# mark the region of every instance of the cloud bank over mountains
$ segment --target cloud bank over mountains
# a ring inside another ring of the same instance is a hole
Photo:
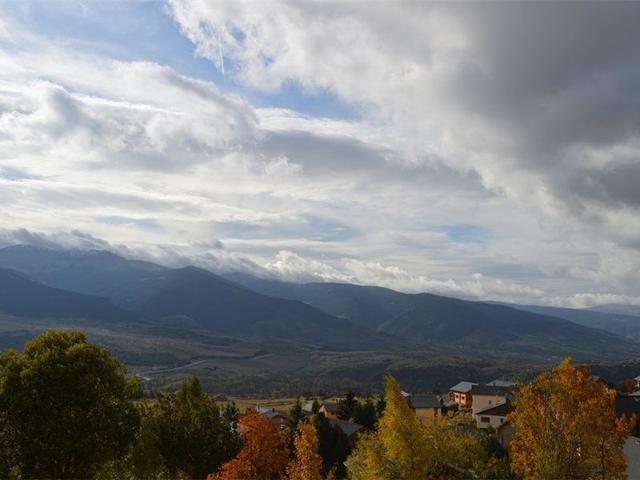
[[[176,52],[169,62],[152,58],[143,41],[117,42],[126,35],[111,21],[110,31],[68,33],[53,21],[45,28],[34,23],[37,8],[7,6],[0,25],[0,241],[106,248],[171,264],[197,262],[214,269],[238,269],[299,281],[318,279],[382,285],[406,291],[428,291],[468,297],[581,306],[612,301],[636,302],[640,297],[640,97],[639,4],[535,4],[178,1],[152,5],[159,19],[153,32],[141,10],[117,4],[109,8],[133,12],[104,12],[105,6],[70,3],[50,18],[89,23],[117,14],[131,17],[127,28],[143,39],[174,35],[191,45],[191,58]],[[340,106],[332,116],[316,113],[328,103]],[[167,44],[155,48],[170,53]]]

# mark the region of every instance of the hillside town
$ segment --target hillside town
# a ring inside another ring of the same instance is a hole
[[[494,439],[506,455],[510,455],[512,442],[516,431],[510,416],[515,409],[514,405],[520,385],[514,381],[497,379],[486,383],[481,383],[463,380],[450,387],[446,394],[424,393],[415,394],[402,390],[401,394],[410,410],[420,422],[432,422],[442,418],[448,418],[458,431],[470,432],[480,437]],[[633,427],[626,442],[624,451],[628,461],[627,478],[640,478],[640,424],[637,420],[640,416],[640,375],[624,382],[618,389],[604,378],[592,375],[590,379],[615,397],[615,416],[631,419]],[[305,415],[320,415],[326,418],[333,427],[341,430],[349,441],[349,445],[355,446],[359,435],[367,432],[368,428],[349,417],[347,404],[357,402],[353,391],[344,396],[322,400],[315,398],[301,406]],[[287,412],[256,405],[255,411],[270,421],[277,430],[285,431],[298,421],[294,412]],[[252,408],[247,408],[247,414],[251,414]],[[239,422],[242,430],[242,415]]]

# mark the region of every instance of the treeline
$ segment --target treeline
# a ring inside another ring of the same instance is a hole
[[[0,478],[17,479],[43,478],[116,480],[121,479],[156,479],[263,480],[267,479],[316,480],[335,478],[404,480],[466,478],[497,478],[610,479],[624,478],[626,463],[622,448],[632,426],[633,419],[616,417],[614,406],[615,394],[568,360],[518,389],[514,410],[509,419],[516,428],[510,455],[503,450],[492,435],[480,434],[469,417],[449,415],[426,421],[419,420],[401,393],[399,384],[392,376],[386,377],[384,399],[359,401],[351,391],[340,404],[339,416],[366,426],[355,443],[319,412],[318,402],[308,414],[298,401],[291,411],[292,423],[280,430],[268,418],[253,410],[241,416],[233,404],[221,408],[201,387],[196,377],[185,382],[176,394],[160,394],[152,399],[142,399],[137,381],[127,376],[125,366],[106,349],[90,343],[81,332],[49,331],[27,343],[23,352],[7,351],[0,353]]]

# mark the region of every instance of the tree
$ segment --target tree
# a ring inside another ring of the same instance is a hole
[[[314,425],[300,422],[298,426],[294,443],[295,449],[295,457],[289,464],[287,468],[288,480],[321,480],[322,476],[321,472],[322,468],[322,459],[318,452],[319,443],[317,434]]]
[[[149,407],[143,427],[150,430],[149,435],[153,440],[165,466],[171,477],[177,477],[184,474],[192,478],[204,478],[210,473],[215,471],[238,452],[240,447],[240,439],[231,426],[223,417],[214,399],[203,393],[200,382],[197,377],[192,377],[183,383],[176,395],[166,395],[158,397],[153,405]]]
[[[3,475],[9,471],[21,478],[93,478],[101,466],[124,455],[135,436],[139,426],[139,416],[131,397],[135,392],[135,382],[126,376],[126,367],[105,348],[94,345],[80,331],[49,331],[26,343],[23,353],[9,351],[0,353],[0,443],[5,443],[0,461],[5,464],[0,470]]]
[[[319,453],[323,462],[322,471],[324,475],[328,475],[333,471],[338,478],[343,478],[346,473],[344,463],[348,457],[351,451],[351,446],[348,438],[340,428],[331,424],[324,414],[320,413],[313,416],[311,420],[316,430],[319,441]]]
[[[421,422],[410,408],[401,393],[400,386],[392,376],[385,378],[385,407],[384,414],[378,423],[378,430],[362,435],[348,462],[349,477],[355,480],[376,479],[410,480],[416,478],[443,479],[476,477],[483,478],[505,478],[508,474],[507,462],[493,456],[476,434],[464,429],[460,431],[446,419],[439,418],[426,422]]]
[[[305,414],[302,403],[299,397],[296,400],[296,402],[290,411],[290,415],[292,419],[292,427],[295,431],[299,422],[305,418]]]
[[[290,410],[291,422],[289,430],[289,447],[294,447],[294,443],[299,423],[305,418],[305,414],[302,403],[300,398],[298,397],[294,405]]]
[[[321,405],[318,399],[314,399],[311,408],[311,413],[315,415],[316,414],[318,414],[321,407]]]
[[[626,462],[623,452],[623,445],[631,430],[631,422],[625,418],[615,418],[615,392],[608,392],[603,385],[592,378],[588,370],[576,368],[569,357],[552,370],[540,374],[531,384],[520,386],[515,403],[515,411],[509,416],[516,433],[511,445],[514,471],[523,478],[560,478],[567,479],[590,478],[613,479],[625,477]]]
[[[358,404],[355,394],[350,388],[344,399],[339,402],[339,406],[337,415],[339,419],[344,420],[349,420],[352,418],[354,411]]]
[[[217,473],[207,477],[212,480],[267,480],[280,478],[284,473],[288,462],[289,450],[286,445],[286,438],[269,420],[258,413],[254,411],[241,417],[240,422],[245,431],[244,438],[244,446],[237,456],[223,465]]]
[[[222,412],[222,416],[226,423],[235,431],[238,422],[239,414],[240,413],[234,401],[226,404]]]
[[[625,379],[625,380],[621,382],[620,388],[620,392],[625,393],[632,393],[636,391],[637,389],[637,384],[635,380],[633,379]]]
[[[368,398],[364,403],[358,403],[354,410],[353,415],[353,421],[363,426],[367,430],[372,430],[375,426],[377,422],[377,416],[376,407],[371,399],[372,398]]]

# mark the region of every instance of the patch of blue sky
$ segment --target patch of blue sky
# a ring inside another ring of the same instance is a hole
[[[164,1],[123,1],[87,2],[79,0],[58,1],[42,0],[30,0],[22,2],[3,2],[5,13],[33,32],[59,42],[74,42],[80,48],[123,61],[147,61],[169,66],[182,75],[215,83],[221,90],[240,95],[258,107],[286,108],[308,116],[338,119],[361,119],[360,111],[356,106],[342,100],[330,90],[322,89],[308,90],[295,81],[288,81],[275,91],[260,91],[249,88],[237,82],[234,73],[236,66],[232,58],[224,57],[224,73],[209,60],[196,55],[194,44],[181,33],[178,25],[169,14]],[[233,35],[241,41],[244,37],[244,32],[234,31]]]
[[[487,228],[475,225],[467,224],[454,224],[450,225],[440,225],[433,228],[433,230],[440,232],[444,232],[451,241],[458,243],[472,243],[481,244],[486,242],[490,238],[491,232]]]
[[[329,89],[323,88],[306,88],[297,81],[288,79],[276,92],[264,92],[256,91],[244,92],[245,97],[254,105],[260,107],[269,107],[289,109],[311,117],[341,120],[359,120],[363,118],[362,108],[357,105],[346,102]]]

